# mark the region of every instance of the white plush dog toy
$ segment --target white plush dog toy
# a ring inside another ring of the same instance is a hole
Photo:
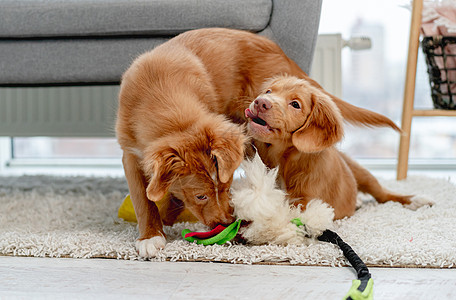
[[[368,269],[356,253],[334,232],[330,230],[333,224],[334,211],[328,204],[318,199],[311,200],[304,211],[299,207],[290,206],[286,193],[277,188],[277,169],[268,170],[257,153],[252,161],[244,161],[242,167],[246,174],[232,183],[232,204],[234,208],[234,215],[239,219],[250,221],[249,225],[240,228],[239,233],[247,242],[254,244],[263,244],[267,243],[278,244],[308,244],[316,239],[338,245],[357,273],[357,279],[353,281],[350,290],[343,299],[362,299],[369,300],[373,299],[373,281]]]
[[[244,161],[241,166],[245,173],[240,179],[234,179],[232,186],[232,204],[234,208],[234,215],[239,219],[250,222],[247,226],[241,227],[239,232],[246,241],[253,244],[263,244],[267,243],[276,244],[307,244],[323,233],[326,229],[330,229],[333,223],[334,211],[329,205],[318,199],[313,200],[308,203],[305,212],[299,207],[290,206],[286,193],[277,187],[277,169],[268,170],[257,153],[253,159]],[[299,227],[290,221],[298,218],[304,225]]]
[[[333,224],[334,211],[328,204],[318,199],[311,200],[307,205],[304,213],[301,207],[290,206],[286,193],[277,187],[277,177],[278,169],[269,170],[263,163],[257,153],[254,158],[243,162],[242,167],[245,173],[241,178],[234,180],[232,186],[232,204],[234,208],[234,214],[238,220],[227,227],[221,232],[215,229],[207,233],[212,234],[221,233],[213,237],[199,242],[208,245],[215,243],[222,244],[239,234],[250,244],[277,244],[281,245],[292,244],[308,244],[316,240],[328,242],[339,246],[346,257],[357,273],[357,279],[352,281],[352,286],[344,299],[364,299],[369,300],[373,298],[373,281],[367,267],[351,247],[347,244],[334,232],[330,230]],[[182,233],[183,238],[193,242],[195,234],[186,228]],[[240,227],[241,220],[246,221],[247,225]]]

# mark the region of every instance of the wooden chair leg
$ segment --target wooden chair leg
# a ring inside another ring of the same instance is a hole
[[[410,142],[411,128],[412,118],[411,109],[409,113],[405,113],[405,109],[404,108],[402,118],[402,125],[401,127],[402,131],[400,139],[399,150],[397,169],[397,180],[401,180],[407,178],[408,164],[409,154]]]
[[[407,176],[410,141],[412,117],[413,117],[414,98],[418,52],[422,10],[423,4],[423,0],[414,0],[413,2],[408,54],[404,96],[401,128],[403,132],[400,139],[397,172],[397,180],[405,179]]]

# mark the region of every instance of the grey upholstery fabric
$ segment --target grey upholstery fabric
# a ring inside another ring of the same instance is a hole
[[[19,40],[9,43],[0,41],[1,57],[0,79],[4,82],[22,84],[46,84],[50,83],[61,84],[70,82],[75,83],[96,83],[119,82],[120,77],[137,56],[166,41],[166,37],[154,38],[139,38],[72,39],[54,40],[50,39],[40,40]]]
[[[274,0],[273,10],[271,16],[271,20],[266,31],[271,31],[270,37],[279,44],[286,54],[292,59],[307,73],[309,73],[317,38],[322,0]]]
[[[267,26],[260,32],[276,41],[282,48],[305,72],[309,72],[317,35],[322,0],[151,0],[147,1],[127,0],[0,0],[0,32],[21,35],[22,38],[3,37],[0,33],[0,85],[22,85],[96,83],[118,82],[122,74],[135,57],[163,42],[185,28],[196,27],[209,27],[215,23],[201,23],[203,19],[224,22],[225,27],[244,29],[249,18],[261,20],[267,13],[268,19],[260,23],[254,22],[257,29]],[[165,13],[156,13],[154,23],[147,23],[147,7],[173,4],[173,11],[169,5]],[[6,12],[13,7],[23,6],[29,11],[22,18],[13,19]],[[62,14],[59,19],[52,19],[43,7],[51,3],[61,8]],[[75,4],[87,5],[91,18],[76,14]],[[129,20],[129,16],[141,13],[138,7],[144,8],[144,14],[136,21]],[[46,35],[55,35],[59,37],[42,37],[44,27],[50,30]],[[130,4],[136,7],[136,11],[128,8]],[[118,3],[119,7],[109,7],[113,3]],[[165,29],[173,24],[177,27]],[[31,36],[34,29],[37,35]],[[60,36],[66,32],[69,36]],[[44,10],[33,10],[37,7]]]
[[[263,30],[269,22],[271,13],[272,0],[150,0],[146,1],[131,0],[3,0],[0,3],[0,37],[34,37],[110,35],[167,35],[176,34],[187,30],[205,27],[223,27],[259,31]]]
[[[322,0],[0,0],[0,86],[31,85],[60,85],[114,83],[119,82],[122,74],[138,55],[153,48],[179,33],[191,29],[207,27],[224,27],[250,30],[267,36],[276,41],[282,48],[305,72],[309,72],[316,41]],[[45,122],[33,118],[24,122],[19,116],[35,115],[34,108],[41,103],[52,111],[56,110],[53,105],[57,103],[69,113],[80,105],[85,106],[92,97],[76,99],[53,99],[41,98],[31,106],[25,105],[27,99],[22,100],[0,99],[0,135],[33,136],[112,136],[114,131],[105,129],[114,123],[115,114],[93,123],[84,120],[62,122],[59,114],[48,120],[52,113],[43,113]],[[109,109],[114,106],[115,97],[108,96],[96,107]]]

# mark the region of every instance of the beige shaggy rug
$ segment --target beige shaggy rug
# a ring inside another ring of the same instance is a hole
[[[136,226],[117,218],[117,210],[128,190],[124,179],[112,178],[26,176],[22,177],[0,177],[0,255],[19,256],[89,258],[139,259],[134,246],[138,234]],[[337,221],[334,229],[355,250],[368,266],[427,267],[454,268],[456,260],[456,186],[446,180],[421,177],[411,177],[404,181],[383,181],[387,187],[396,192],[419,194],[426,196],[436,203],[433,207],[423,207],[414,212],[394,203],[378,204],[368,198],[353,217]],[[333,245],[321,242],[306,246],[276,246],[272,245],[252,246],[237,244],[206,246],[192,244],[181,239],[181,229],[208,230],[202,224],[181,224],[165,228],[169,242],[154,260],[189,261],[208,261],[252,264],[257,263],[273,264],[324,265],[337,266],[348,265],[341,251]]]

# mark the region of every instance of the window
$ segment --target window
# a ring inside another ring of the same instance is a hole
[[[324,0],[323,4],[319,33],[341,33],[344,38],[348,39],[353,36],[369,36],[372,41],[372,48],[368,50],[353,51],[347,48],[342,50],[342,73],[343,99],[355,105],[381,113],[389,117],[400,126],[410,25],[411,11],[400,4],[408,4],[408,1],[386,0],[382,1],[364,0],[349,0],[345,1],[331,0]],[[425,117],[427,118],[413,118],[410,154],[411,164],[418,159],[434,160],[439,159],[451,159],[456,158],[456,118]],[[378,158],[397,159],[399,140],[399,134],[389,129],[370,129],[347,126],[346,136],[340,148],[355,158]],[[424,108],[432,108],[432,103],[426,67],[421,49],[419,53],[415,98],[415,107]]]
[[[121,150],[115,138],[57,138],[41,137],[19,138],[12,138],[12,148],[13,158],[22,159],[44,158],[49,159],[65,159],[98,158],[119,158],[122,154]]]
[[[355,105],[381,113],[389,117],[400,126],[410,23],[410,10],[400,5],[409,3],[408,1],[386,0],[381,1],[367,0],[324,0],[322,10],[319,33],[341,33],[345,39],[355,36],[367,36],[371,38],[373,47],[369,50],[353,51],[347,48],[342,50],[342,73],[343,99]],[[59,174],[66,172],[73,174],[80,169],[90,173],[122,175],[121,151],[115,139],[83,139],[38,137],[36,138],[0,138],[0,173],[8,169],[17,169],[27,173],[48,173],[56,169]],[[417,159],[431,160],[456,158],[456,118],[433,118],[414,118],[410,149],[411,167]],[[374,159],[382,164],[389,159],[391,169],[395,169],[399,140],[399,134],[391,130],[379,128],[371,129],[348,126],[341,148],[351,156],[358,159]],[[423,54],[419,51],[416,88],[415,107],[432,108],[429,84]],[[118,87],[106,91],[114,100]]]
[[[17,132],[33,132],[35,125],[38,132],[43,132],[58,136],[71,131],[77,135],[111,136],[114,132],[114,120],[116,113],[117,101],[119,86],[115,85],[105,86],[45,87],[21,88],[0,88],[0,95],[1,105],[6,105],[6,111],[10,110],[14,120],[13,125],[25,126]],[[0,137],[0,173],[17,175],[25,173],[83,175],[122,175],[121,150],[115,138],[66,138],[44,137]],[[18,103],[11,106],[7,103]]]
[[[122,167],[121,160],[122,152],[115,138],[56,138],[42,137],[12,138],[4,137],[0,139],[0,174],[5,175],[39,174],[60,175],[112,176],[123,176],[124,172]]]

